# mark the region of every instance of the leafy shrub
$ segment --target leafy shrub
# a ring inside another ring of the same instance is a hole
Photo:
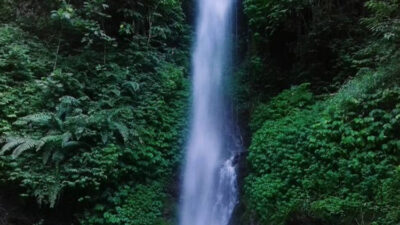
[[[256,31],[255,35],[265,35],[260,31],[266,32],[266,35],[270,35],[274,33],[278,27],[288,20],[288,17],[299,12],[307,6],[309,6],[309,2],[302,0],[286,0],[282,1],[270,0],[244,0],[245,13],[249,16],[249,25]]]
[[[281,118],[297,110],[305,108],[313,103],[313,95],[309,89],[309,84],[302,84],[302,85],[294,87],[288,90],[285,90],[277,96],[273,98],[266,104],[260,104],[255,110],[252,115],[252,120],[250,124],[252,131],[256,131],[263,125],[264,121],[269,120],[273,120]]]
[[[16,193],[27,200],[36,199],[38,203],[38,222],[52,224],[51,216],[65,210],[70,220],[79,220],[85,211],[90,225],[99,218],[105,224],[164,224],[163,214],[167,183],[161,181],[175,174],[181,157],[188,93],[187,70],[187,28],[179,1],[126,1],[88,0],[80,2],[52,1],[47,4],[39,4],[31,9],[34,15],[19,15],[1,16],[0,21],[15,25],[0,25],[0,168],[0,185],[12,186]],[[30,7],[31,1],[13,2],[0,0],[0,11],[14,9],[19,4]],[[21,23],[36,18],[42,22],[34,26]],[[101,216],[96,210],[92,211],[93,206],[104,202]],[[123,29],[127,24],[135,26]],[[76,207],[69,209],[71,203]]]
[[[293,113],[269,119],[255,132],[252,142],[248,159],[251,166],[251,175],[246,179],[245,191],[249,202],[249,206],[257,219],[261,222],[267,224],[284,224],[288,221],[292,221],[299,212],[304,215],[329,224],[352,224],[362,220],[369,223],[388,224],[393,224],[397,208],[389,209],[393,203],[389,200],[382,201],[381,194],[387,193],[389,189],[380,189],[386,184],[395,182],[397,175],[396,169],[398,161],[397,146],[399,135],[395,132],[400,126],[398,115],[400,111],[400,88],[394,87],[389,89],[365,92],[361,95],[352,95],[357,101],[352,103],[351,107],[339,108],[329,113],[322,108],[326,103],[321,102],[310,108],[298,110]],[[284,93],[280,98],[283,103],[286,99]]]
[[[119,189],[115,194],[111,194],[107,199],[109,204],[110,204],[114,207],[106,206],[98,203],[94,208],[95,213],[89,216],[82,221],[82,224],[116,224],[139,225],[156,225],[167,224],[166,220],[162,218],[163,216],[163,210],[166,197],[165,193],[163,193],[162,186],[158,183],[155,183],[147,185],[138,185],[134,187],[127,185],[119,187]]]

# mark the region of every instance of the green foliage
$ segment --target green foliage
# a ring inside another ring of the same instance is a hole
[[[279,26],[286,22],[291,15],[297,14],[307,6],[310,4],[310,1],[298,0],[286,0],[282,1],[274,0],[244,0],[244,6],[245,12],[249,17],[249,24],[251,28],[255,31],[254,35],[257,36],[267,35],[268,36],[273,34]]]
[[[397,224],[400,220],[398,213],[398,139],[400,103],[399,94],[399,22],[399,1],[348,1],[344,2],[330,1],[293,1],[247,0],[244,6],[250,29],[250,51],[240,70],[237,83],[245,85],[237,88],[241,110],[251,114],[250,129],[252,134],[248,159],[250,171],[244,186],[244,208],[243,223],[266,224]],[[306,82],[312,84],[289,89],[291,85]]]
[[[51,17],[57,25],[60,32],[65,32],[65,30],[71,31],[75,30],[83,34],[81,42],[86,44],[88,46],[92,45],[96,41],[112,42],[114,39],[106,34],[104,27],[100,23],[104,23],[104,19],[112,17],[104,12],[110,7],[104,0],[91,0],[83,2],[83,7],[79,10],[75,8],[72,4],[67,4],[64,0],[59,9],[51,11]]]
[[[147,185],[139,185],[132,187],[127,185],[121,186],[117,192],[107,197],[108,203],[114,206],[111,210],[103,204],[97,204],[92,211],[96,212],[91,216],[87,216],[82,222],[82,224],[116,224],[139,225],[153,225],[168,224],[166,220],[162,218],[163,216],[163,210],[166,199],[166,194],[163,193],[162,186],[158,183],[154,183]]]
[[[262,127],[264,122],[267,120],[273,120],[281,118],[300,109],[303,109],[307,106],[312,104],[314,99],[312,94],[309,89],[309,84],[302,84],[302,85],[294,87],[288,90],[285,90],[280,94],[269,101],[268,104],[261,104],[257,107],[253,113],[252,118],[250,125],[252,131],[255,131]]]
[[[22,116],[35,111],[35,108],[40,101],[40,97],[34,94],[40,91],[39,87],[34,84],[33,79],[42,77],[48,73],[50,65],[49,53],[43,45],[33,38],[29,37],[27,33],[16,27],[3,24],[0,28],[0,100],[0,122],[1,120],[0,132],[8,132],[11,128],[11,123],[15,121],[17,117]],[[18,89],[14,88],[16,86],[20,87]]]
[[[18,82],[31,79],[35,76],[43,76],[49,72],[48,69],[49,52],[45,49],[43,45],[33,40],[29,41],[28,34],[15,27],[7,25],[2,25],[0,29],[1,34],[0,39],[0,66],[2,78],[2,84],[10,84],[11,81]]]
[[[381,36],[385,39],[391,41],[395,41],[397,42],[400,30],[400,22],[396,19],[392,18],[398,18],[398,13],[400,9],[398,0],[384,1],[370,0],[365,3],[366,8],[372,12],[372,16],[364,19],[361,21],[376,35]]]
[[[398,135],[396,131],[399,127],[400,97],[400,90],[397,86],[391,88],[370,90],[366,89],[357,91],[354,95],[345,88],[334,98],[349,97],[336,104],[326,107],[331,101],[317,103],[312,107],[300,107],[288,105],[292,112],[278,117],[272,117],[266,120],[253,136],[248,159],[251,166],[251,174],[246,180],[245,190],[249,206],[254,217],[264,224],[284,224],[289,221],[296,221],[300,222],[307,217],[329,224],[347,224],[360,223],[393,224],[396,219],[396,205],[389,199],[383,200],[381,195],[398,195],[388,189],[386,185],[397,181],[396,169],[398,162]],[[280,96],[276,97],[273,101],[285,102],[292,97],[285,92]],[[363,80],[353,80],[353,86],[358,82],[362,86]],[[266,108],[265,113],[270,112],[273,108]],[[328,111],[333,109],[337,111]]]
[[[252,111],[259,101],[265,101],[274,96],[284,89],[303,83],[310,83],[313,91],[317,93],[326,93],[335,91],[350,77],[355,75],[360,67],[356,67],[352,62],[357,52],[365,47],[364,41],[368,40],[368,32],[359,23],[363,13],[363,7],[364,1],[354,0],[340,2],[331,0],[321,1],[288,0],[283,1],[269,0],[245,0],[244,5],[244,10],[250,30],[248,36],[249,42],[244,48],[248,49],[242,68],[244,75],[239,78],[239,84],[244,84],[251,87],[248,91],[241,94],[251,106],[249,110]]]
[[[160,181],[175,175],[179,164],[185,129],[188,93],[187,70],[187,27],[179,1],[123,1],[89,0],[84,1],[49,1],[48,5],[39,3],[31,9],[33,14],[12,14],[8,17],[0,15],[0,103],[0,186],[12,186],[15,193],[28,201],[35,198],[39,204],[37,218],[44,223],[53,223],[50,217],[60,211],[65,211],[71,221],[81,219],[89,224],[164,224],[165,200],[170,198],[166,190],[167,182]],[[13,11],[19,6],[31,6],[32,1],[0,1],[0,11]],[[96,205],[102,205],[101,212],[92,208]],[[127,30],[122,30],[126,24],[132,26]],[[32,21],[39,22],[33,26]],[[71,204],[77,207],[68,208]]]

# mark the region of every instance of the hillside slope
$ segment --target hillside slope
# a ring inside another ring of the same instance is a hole
[[[249,30],[247,57],[238,74],[237,97],[242,118],[249,118],[247,130],[250,134],[248,162],[249,174],[245,180],[242,207],[246,210],[242,217],[242,224],[396,224],[400,222],[399,196],[400,126],[399,64],[400,10],[398,1],[356,1],[300,1],[246,0],[244,4]]]

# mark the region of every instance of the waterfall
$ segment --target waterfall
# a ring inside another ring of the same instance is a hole
[[[198,0],[198,11],[196,30],[196,37],[192,61],[193,70],[192,87],[193,96],[191,126],[186,152],[183,174],[183,186],[179,220],[179,225],[228,225],[234,208],[237,203],[237,183],[235,159],[235,154],[239,148],[235,141],[235,133],[232,125],[233,123],[228,108],[229,101],[224,96],[224,86],[231,62],[232,54],[231,50],[232,20],[234,0]]]

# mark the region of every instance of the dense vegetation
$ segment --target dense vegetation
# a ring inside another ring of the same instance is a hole
[[[173,0],[151,1],[110,1],[106,0],[64,1],[54,0],[41,3],[34,1],[15,1],[1,0],[0,5],[0,130],[2,137],[0,155],[0,224],[133,224],[137,225],[166,224],[172,221],[175,215],[173,202],[175,172],[179,164],[186,119],[188,84],[187,79],[189,32],[181,6],[181,2]]]
[[[382,1],[378,0],[362,1],[303,1],[245,0],[244,7],[250,31],[247,55],[239,74],[238,98],[242,115],[250,114],[248,129],[251,136],[248,159],[249,175],[245,180],[243,206],[246,210],[242,218],[242,224],[360,224],[391,225],[400,223],[399,192],[400,109],[399,66],[400,5],[397,0]]]
[[[179,168],[187,121],[189,90],[189,56],[191,35],[189,25],[193,22],[194,2],[183,0],[141,0],[135,1],[113,0],[0,0],[0,224],[113,224],[152,225],[175,224]],[[400,2],[396,0],[242,0],[243,14],[237,24],[239,63],[235,74],[232,91],[241,125],[248,147],[241,200],[237,214],[237,224],[266,225],[323,225],[393,225],[400,222]]]

